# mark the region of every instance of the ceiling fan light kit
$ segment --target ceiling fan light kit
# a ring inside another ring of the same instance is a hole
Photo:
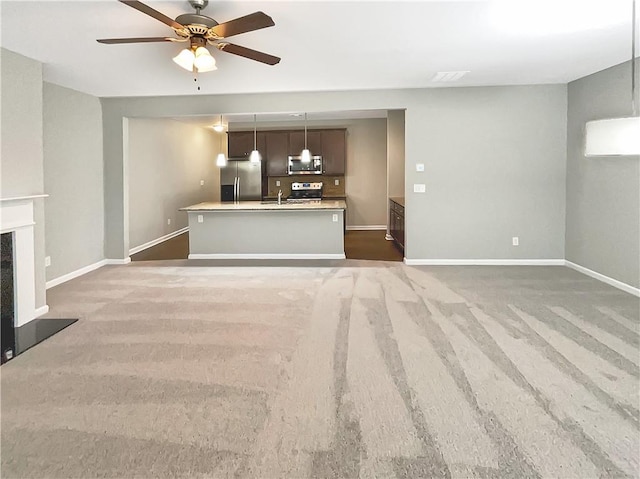
[[[209,72],[217,69],[215,60],[206,47],[207,44],[214,46],[219,50],[270,65],[279,64],[280,58],[255,50],[221,41],[228,37],[257,30],[275,25],[272,18],[262,12],[257,12],[219,24],[216,20],[200,13],[208,4],[208,0],[188,0],[197,13],[181,14],[174,20],[137,0],[117,0],[122,3],[150,16],[172,28],[177,37],[118,38],[114,39],[98,39],[98,43],[109,44],[142,43],[159,42],[190,42],[190,47],[182,50],[173,60],[184,69],[193,72]]]

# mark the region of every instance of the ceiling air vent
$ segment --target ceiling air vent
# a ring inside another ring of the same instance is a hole
[[[465,75],[471,71],[451,71],[449,72],[439,72],[432,78],[432,82],[454,82],[459,80]]]

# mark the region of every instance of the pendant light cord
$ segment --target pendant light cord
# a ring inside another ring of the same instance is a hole
[[[254,150],[257,150],[257,123],[256,114],[254,114]]]
[[[305,151],[307,148],[307,114],[305,111]]]
[[[636,39],[636,0],[632,0],[632,44],[631,73],[631,78],[632,110],[634,117],[638,115],[638,109],[636,96],[635,61]]]

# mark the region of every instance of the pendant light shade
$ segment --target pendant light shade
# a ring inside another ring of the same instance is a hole
[[[225,154],[222,152],[221,152],[217,155],[216,162],[216,166],[221,167],[225,167],[227,164],[227,160]]]
[[[257,148],[257,117],[255,113],[254,116],[254,148],[249,157],[250,161],[254,163],[257,163],[261,161],[261,156]]]
[[[301,153],[301,162],[306,163],[310,163],[311,161],[311,153],[307,146],[307,113],[305,112],[304,132],[305,144],[304,148]]]
[[[585,124],[585,156],[590,157],[636,155],[640,155],[640,118],[637,105],[635,70],[636,16],[636,0],[632,0],[632,25],[631,32],[632,36],[631,49],[631,102],[632,116],[626,117],[590,121]]]
[[[626,118],[620,118],[591,121],[586,123],[585,134],[585,156],[607,156],[640,155],[640,117],[628,117]]]

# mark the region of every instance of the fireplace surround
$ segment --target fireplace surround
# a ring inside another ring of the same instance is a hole
[[[14,324],[16,328],[20,327],[48,311],[48,306],[38,308],[36,304],[35,283],[34,214],[34,200],[49,195],[33,195],[27,196],[0,199],[0,233],[10,233],[12,237],[13,263]]]

